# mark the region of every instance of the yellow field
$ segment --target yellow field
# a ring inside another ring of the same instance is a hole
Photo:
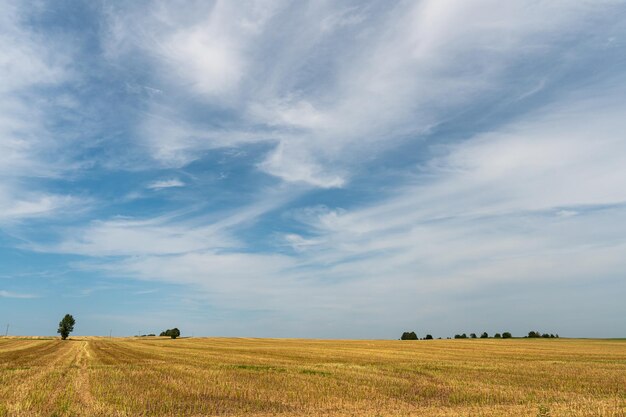
[[[345,341],[246,339],[171,339],[155,338],[130,339],[76,338],[67,341],[35,339],[0,338],[0,416],[140,416],[269,415],[407,416],[626,416],[626,341],[545,339],[397,341]]]

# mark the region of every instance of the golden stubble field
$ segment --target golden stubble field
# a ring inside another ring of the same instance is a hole
[[[222,338],[169,339],[159,338],[125,339],[77,338],[66,341],[55,339],[0,338],[0,416],[306,416],[626,416],[626,340],[516,339],[501,340],[343,341]]]

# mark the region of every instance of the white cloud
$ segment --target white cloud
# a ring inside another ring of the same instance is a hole
[[[359,162],[402,141],[425,134],[435,126],[466,111],[467,106],[489,97],[528,97],[546,87],[546,74],[528,73],[517,77],[513,86],[508,78],[518,64],[566,53],[565,42],[573,37],[592,39],[599,35],[588,17],[611,13],[614,2],[554,2],[529,6],[521,3],[486,0],[469,3],[433,0],[416,3],[398,3],[383,11],[371,6],[340,7],[330,3],[317,3],[298,8],[277,1],[258,1],[234,5],[219,1],[212,6],[198,5],[182,10],[177,4],[161,3],[146,15],[145,10],[111,10],[107,43],[112,59],[124,59],[137,51],[149,57],[159,69],[157,77],[165,92],[172,85],[187,92],[159,102],[166,107],[153,108],[150,124],[157,122],[159,128],[142,132],[155,158],[169,166],[180,166],[194,159],[195,151],[259,141],[278,142],[276,149],[257,167],[288,182],[303,182],[323,188],[342,187],[350,180],[350,170]],[[234,114],[240,126],[222,130],[195,124],[177,109],[186,95],[212,109],[218,108]],[[262,133],[250,133],[261,125]]]
[[[235,235],[234,231],[251,225],[261,216],[285,203],[289,199],[299,194],[297,189],[274,190],[260,190],[259,196],[249,205],[235,209],[198,216],[197,208],[191,207],[162,216],[145,219],[129,218],[116,218],[92,221],[89,225],[70,227],[63,230],[58,243],[42,245],[33,243],[29,248],[37,251],[83,255],[93,257],[126,256],[172,255],[199,252],[230,250],[244,246],[243,242]]]
[[[162,255],[188,253],[209,248],[234,246],[235,242],[232,237],[210,227],[196,227],[192,225],[178,224],[168,224],[167,219],[138,220],[126,219],[104,221],[95,221],[87,227],[66,230],[65,240],[54,246],[34,246],[36,250],[85,255],[94,257],[113,256],[133,256],[147,254],[155,254]]]
[[[225,252],[208,249],[168,256],[145,256],[107,264],[106,271],[146,279],[190,284],[205,291],[216,305],[244,308],[272,308],[287,314],[325,316],[319,310],[338,313],[343,305],[349,305],[352,311],[384,321],[417,309],[426,312],[438,308],[436,304],[458,292],[487,291],[499,285],[546,286],[578,285],[604,279],[614,279],[626,266],[624,259],[626,225],[625,143],[620,134],[624,129],[623,109],[608,93],[603,100],[568,99],[567,103],[543,107],[527,118],[447,148],[447,154],[419,169],[422,177],[418,184],[395,189],[396,196],[364,208],[334,210],[323,207],[314,207],[294,212],[291,217],[308,227],[308,235],[285,233],[284,239],[295,251],[288,256],[268,252],[251,254],[236,246]],[[416,308],[413,297],[418,295],[425,300]],[[398,300],[389,308],[389,300]]]
[[[17,293],[3,290],[0,290],[0,298],[6,298],[25,299],[29,299],[38,298],[38,296],[37,295],[21,293]]]
[[[613,99],[621,94],[618,89],[598,100],[579,100],[540,109],[526,120],[448,147],[448,154],[422,168],[419,184],[398,189],[395,198],[365,208],[350,210],[313,209],[299,212],[301,220],[312,227],[316,243],[310,263],[331,266],[335,274],[351,277],[384,276],[399,280],[416,280],[423,286],[469,285],[478,286],[509,280],[530,281],[534,280],[587,279],[614,274],[624,267],[620,253],[624,248],[622,221],[626,199],[626,143],[621,134],[624,130],[624,104],[617,105]],[[587,213],[591,207],[604,209]]]
[[[191,81],[190,89],[207,95],[218,95],[226,93],[236,88],[241,78],[243,70],[241,59],[236,50],[237,45],[232,43],[220,33],[220,28],[215,28],[216,24],[208,23],[201,24],[194,28],[181,30],[166,38],[161,48],[161,52],[166,60],[171,63],[172,69],[179,72],[182,79]],[[212,21],[219,22],[221,17],[212,15]]]
[[[24,220],[38,218],[50,218],[54,216],[62,217],[70,213],[74,216],[84,210],[89,204],[89,199],[36,190],[31,190],[28,184],[24,184],[14,180],[0,184],[0,226],[5,226],[18,224]]]
[[[344,175],[317,163],[311,161],[307,150],[292,141],[280,143],[276,148],[259,166],[263,170],[274,175],[285,179],[289,182],[300,182],[322,188],[339,188],[346,184],[346,179]]]
[[[49,48],[50,42],[34,32],[30,31],[22,25],[23,15],[22,11],[15,3],[3,0],[1,5],[3,12],[0,18],[0,47],[3,52],[0,56],[0,65],[2,77],[0,79],[0,95],[37,85],[55,84],[67,78],[67,55],[62,53],[58,54]]]
[[[165,188],[182,187],[186,185],[185,183],[178,179],[172,178],[174,179],[168,179],[155,181],[151,183],[147,186],[147,188],[155,190],[163,189]]]
[[[168,2],[158,2],[147,14],[145,8],[110,9],[108,16],[109,25],[105,40],[108,54],[113,59],[133,53],[137,48],[156,61],[161,66],[162,76],[193,94],[205,95],[215,100],[228,100],[232,95],[236,95],[249,64],[250,45],[254,43],[255,38],[271,18],[278,1],[251,1],[235,4],[223,0],[210,4],[194,3],[191,8]]]
[[[55,40],[29,29],[24,11],[13,2],[1,2],[2,13],[0,17],[0,109],[0,213],[0,223],[12,222],[21,219],[52,215],[60,209],[78,204],[78,198],[37,190],[34,179],[44,177],[56,177],[77,165],[59,152],[64,148],[64,138],[52,136],[47,127],[46,111],[55,105],[54,100],[42,96],[36,92],[37,88],[57,86],[68,80],[71,73],[68,50],[73,49],[70,41],[61,45]],[[67,101],[67,97],[60,97],[59,101]]]

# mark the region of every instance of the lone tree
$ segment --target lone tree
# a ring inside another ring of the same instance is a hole
[[[62,340],[66,340],[70,333],[74,330],[75,320],[72,315],[66,314],[63,318],[59,323],[59,327],[57,331],[61,336]]]

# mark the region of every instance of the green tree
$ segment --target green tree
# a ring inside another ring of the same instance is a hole
[[[425,340],[433,340],[433,336],[429,334],[427,334],[425,338]]]
[[[178,328],[175,328],[171,329],[167,329],[167,330],[160,333],[160,336],[167,336],[173,338],[171,339],[175,339],[180,336],[180,331]]]
[[[502,337],[500,333],[495,333],[494,338],[500,338]]]
[[[412,332],[403,332],[402,337],[401,335],[401,340],[418,340],[418,338],[415,332],[411,331]]]
[[[477,338],[477,335],[475,333],[471,333],[470,336],[470,338]]]
[[[488,338],[488,334],[487,332],[483,332],[480,337],[481,338]]]
[[[502,337],[503,338],[512,338],[512,336],[510,332],[503,332]]]
[[[75,320],[72,315],[66,314],[63,318],[59,323],[59,327],[57,331],[61,336],[62,340],[66,340],[70,333],[74,330]]]

